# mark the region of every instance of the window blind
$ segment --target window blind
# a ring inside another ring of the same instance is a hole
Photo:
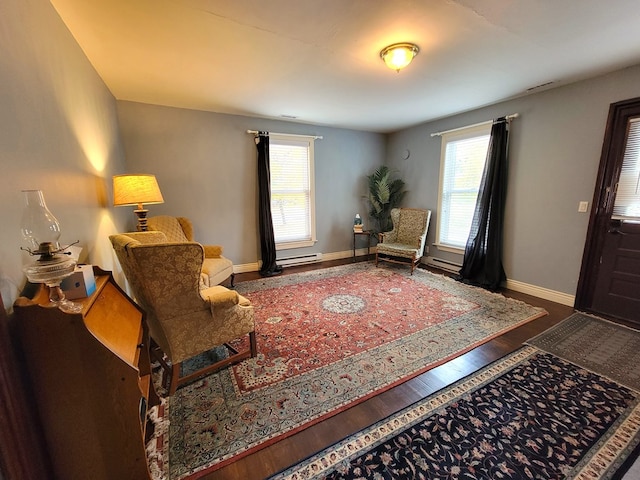
[[[629,121],[625,152],[619,180],[616,193],[612,218],[622,220],[640,221],[640,118],[634,118]]]
[[[440,245],[463,249],[466,245],[473,217],[480,183],[486,158],[491,125],[478,128],[472,128],[443,136],[443,159],[442,163],[440,213],[438,225],[438,241]]]
[[[270,140],[271,201],[274,235],[276,244],[310,241],[314,240],[313,212],[312,166],[312,150],[313,140],[295,140],[279,138],[271,135]]]

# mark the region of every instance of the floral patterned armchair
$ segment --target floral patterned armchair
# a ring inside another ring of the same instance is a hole
[[[223,247],[219,245],[204,245],[205,255],[203,266],[202,287],[209,287],[223,283],[228,277],[230,280],[230,285],[233,289],[234,283],[234,278],[233,265],[232,261],[222,255]],[[149,231],[159,231],[164,233],[170,242],[190,242],[194,241],[193,234],[193,227],[191,221],[184,217],[177,217],[161,215],[149,218],[147,223]]]
[[[393,224],[393,231],[380,233],[376,254],[376,268],[380,260],[398,263],[410,264],[412,275],[423,254],[431,214],[430,210],[407,208],[395,208],[390,211]]]
[[[163,232],[136,232],[109,236],[111,242],[136,300],[146,313],[151,337],[164,354],[158,356],[170,378],[169,395],[173,394],[178,386],[230,364],[257,355],[253,307],[248,299],[220,285],[204,289],[199,288],[204,252],[203,246],[194,242],[168,242]],[[181,376],[181,366],[184,361],[220,345],[226,345],[232,353],[229,357],[185,376]],[[250,339],[250,349],[244,352],[236,352],[226,343],[248,334]]]

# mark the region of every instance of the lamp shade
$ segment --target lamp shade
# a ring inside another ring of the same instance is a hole
[[[143,204],[156,204],[164,202],[163,197],[159,188],[155,175],[149,174],[126,174],[113,176],[114,206],[136,205],[141,209]]]
[[[403,68],[407,66],[419,52],[419,48],[417,45],[409,43],[398,43],[386,47],[380,52],[380,56],[385,63],[389,68],[398,72]]]

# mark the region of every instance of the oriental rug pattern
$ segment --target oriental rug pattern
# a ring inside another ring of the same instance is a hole
[[[558,324],[527,341],[528,344],[555,355],[596,372],[630,388],[640,391],[640,331],[584,313],[575,313]]]
[[[640,393],[533,347],[527,346],[445,389],[358,433],[272,478],[273,480],[418,478],[431,479],[571,479],[592,480],[612,478],[640,441]]]
[[[242,283],[237,286],[238,291],[249,298],[255,306],[259,356],[232,368],[228,368],[178,390],[169,403],[169,478],[177,479],[214,469],[296,432],[465,352],[511,329],[546,314],[542,309],[420,270],[409,276],[408,269],[390,267],[376,268],[370,263],[361,263]]]

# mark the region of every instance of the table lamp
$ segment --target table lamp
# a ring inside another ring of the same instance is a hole
[[[113,176],[114,206],[137,206],[134,212],[137,216],[138,221],[137,226],[137,231],[147,231],[147,216],[148,210],[144,208],[144,204],[156,204],[163,203],[164,201],[155,176],[150,174],[126,174]]]

